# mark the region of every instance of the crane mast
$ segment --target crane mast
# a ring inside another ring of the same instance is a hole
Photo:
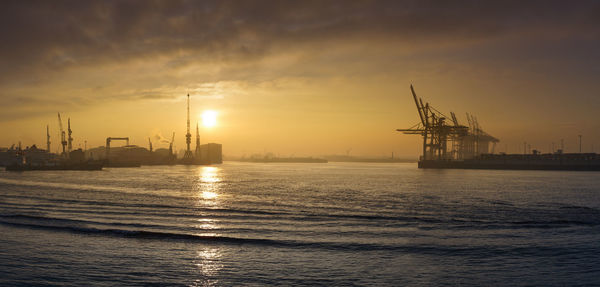
[[[72,132],[70,122],[70,118],[68,118],[68,145],[67,150],[69,154],[72,150],[72,143],[73,139],[72,136]]]
[[[192,153],[190,149],[191,141],[191,136],[192,138],[190,131],[190,122],[189,103],[190,97],[188,93],[187,98],[187,125],[186,142],[187,148],[184,155],[184,159],[191,159],[193,158]]]
[[[61,140],[62,150],[62,154],[60,155],[66,156],[64,157],[68,156],[66,152],[66,146],[67,144],[65,132],[63,128],[61,117],[59,112],[58,114],[58,119],[60,131]]]

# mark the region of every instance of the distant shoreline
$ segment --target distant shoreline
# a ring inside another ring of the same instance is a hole
[[[417,160],[405,159],[399,159],[371,158],[331,158],[325,157],[323,158],[299,157],[297,158],[239,158],[225,159],[225,161],[245,162],[258,163],[317,163],[340,162],[369,163],[417,163]]]

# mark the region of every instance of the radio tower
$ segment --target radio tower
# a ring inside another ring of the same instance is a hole
[[[189,106],[189,93],[187,96],[187,124],[186,143],[187,147],[186,151],[184,155],[184,159],[188,159],[188,160],[193,158],[193,155],[190,149],[191,141],[190,125]]]

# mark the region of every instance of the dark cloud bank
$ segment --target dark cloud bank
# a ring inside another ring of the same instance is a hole
[[[0,16],[0,35],[3,43],[0,47],[0,76],[5,80],[30,80],[38,72],[49,73],[74,66],[91,65],[103,62],[118,62],[155,55],[193,53],[198,61],[207,60],[237,61],[259,58],[275,49],[282,49],[323,41],[339,40],[358,41],[366,39],[388,40],[399,39],[411,44],[442,40],[459,41],[466,39],[488,38],[529,29],[561,30],[566,29],[597,37],[600,14],[600,2],[593,1],[326,1],[2,1]]]

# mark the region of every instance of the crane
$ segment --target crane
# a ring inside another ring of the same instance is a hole
[[[454,126],[459,126],[459,123],[454,112],[450,112]]]
[[[72,136],[72,132],[70,122],[70,118],[68,118],[68,145],[67,150],[69,154],[72,150],[72,143],[73,139]]]
[[[69,134],[69,136],[67,140],[67,152],[70,153],[71,153],[71,150],[73,150],[73,139],[71,136],[72,133],[73,135],[73,131],[71,129],[71,118],[68,118],[67,121],[67,130]]]
[[[414,87],[410,85],[411,93],[419,114],[420,122],[408,129],[396,129],[406,134],[418,134],[423,136],[423,143],[422,147],[424,160],[443,159],[447,159],[453,156],[454,151],[448,156],[447,145],[449,141],[454,141],[457,134],[465,134],[467,127],[459,125],[455,115],[452,113],[452,117],[453,125],[449,125],[445,122],[448,117],[427,103],[424,103],[422,99],[417,97]]]
[[[126,145],[129,146],[129,137],[107,137],[106,142],[106,159],[109,160],[110,151],[110,147],[111,141],[116,140],[122,140],[126,141]]]
[[[68,155],[66,152],[66,147],[67,143],[64,129],[63,128],[61,117],[59,112],[58,114],[58,119],[60,130],[61,139],[62,151],[62,155],[66,157],[68,157]]]
[[[149,147],[149,151],[152,152],[153,150],[152,142],[151,141],[150,137],[148,137]]]
[[[188,93],[187,98],[187,125],[186,142],[187,148],[184,155],[184,158],[189,160],[193,158],[193,156],[190,148],[191,142],[190,124],[189,105],[189,101],[190,97]]]

